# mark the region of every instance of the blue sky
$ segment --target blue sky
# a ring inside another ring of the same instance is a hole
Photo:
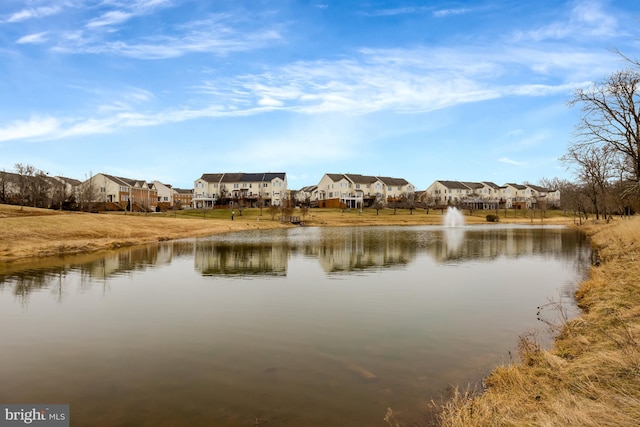
[[[571,178],[558,159],[565,151],[581,112],[566,105],[573,91],[626,66],[613,49],[635,57],[640,45],[640,4],[637,0],[533,1],[509,0],[465,1],[133,0],[1,0],[0,13],[0,170],[13,171],[15,163],[27,163],[53,174],[82,179],[99,172],[151,181],[156,179],[186,189],[204,172],[287,172],[290,189],[317,183],[325,172],[403,177],[423,190],[436,179],[537,183],[542,178]]]

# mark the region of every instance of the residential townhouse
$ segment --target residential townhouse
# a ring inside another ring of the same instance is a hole
[[[82,185],[90,187],[91,199],[92,202],[101,204],[101,208],[108,210],[119,209],[134,211],[155,211],[158,203],[158,192],[154,185],[142,180],[138,180],[98,173],[84,182]]]
[[[338,207],[343,204],[350,208],[370,207],[378,199],[389,201],[397,200],[404,195],[414,193],[415,187],[403,178],[381,177],[371,176],[356,174],[335,174],[327,173],[322,178],[317,186],[317,203],[319,207]]]
[[[307,186],[303,187],[296,192],[295,197],[296,204],[303,204],[309,206],[317,206],[317,199],[318,185]],[[316,203],[312,203],[313,200]]]
[[[194,182],[193,198],[192,203],[194,208],[211,208],[217,205],[231,203],[243,203],[249,206],[281,206],[287,196],[287,182],[286,173],[280,172],[268,172],[264,173],[206,173]]]
[[[382,177],[377,178],[384,184],[383,193],[386,200],[391,201],[396,201],[400,199],[408,194],[415,194],[415,187],[410,183],[406,180],[402,178]]]
[[[558,190],[551,191],[538,186],[526,184],[507,183],[501,186],[489,181],[477,182],[468,182],[437,180],[427,188],[425,199],[428,204],[435,206],[455,205],[467,208],[488,210],[502,208],[513,209],[525,209],[538,208],[544,204],[545,207],[558,206],[560,201],[560,195]]]
[[[159,181],[155,180],[150,183],[155,189],[157,193],[157,206],[160,210],[164,211],[172,208],[174,204],[174,192],[172,187]]]
[[[178,209],[182,209],[191,207],[193,198],[193,189],[173,188],[173,196],[174,208]]]

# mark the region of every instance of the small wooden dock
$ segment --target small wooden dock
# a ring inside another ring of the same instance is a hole
[[[289,216],[281,215],[279,218],[281,222],[288,222],[292,224],[301,225],[303,225],[303,223],[300,218],[300,216]]]

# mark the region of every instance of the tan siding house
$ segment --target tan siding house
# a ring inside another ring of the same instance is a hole
[[[194,181],[193,199],[192,203],[194,208],[210,208],[216,205],[232,203],[243,203],[249,206],[281,206],[287,195],[287,184],[286,173],[226,173],[204,174],[198,179]]]

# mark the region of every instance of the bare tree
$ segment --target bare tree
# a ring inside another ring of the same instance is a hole
[[[5,203],[9,202],[9,176],[6,171],[2,170],[1,172],[0,170],[0,202]]]
[[[570,105],[580,105],[582,112],[581,120],[577,126],[576,139],[571,148],[576,149],[587,146],[601,147],[620,157],[621,161],[617,164],[629,185],[627,191],[640,195],[640,65],[638,61],[621,56],[630,64],[629,68],[614,73],[589,88],[576,90]]]
[[[608,189],[611,178],[614,165],[614,158],[617,153],[608,146],[594,145],[587,145],[578,144],[569,147],[568,152],[560,159],[565,163],[575,166],[574,172],[579,181],[583,186],[585,194],[591,201],[597,220],[602,212],[605,216],[609,213],[605,202],[608,198]]]
[[[280,214],[280,207],[275,205],[270,205],[268,210],[272,220],[274,220],[276,215],[278,215],[279,212]]]
[[[20,202],[21,207],[24,207],[25,203],[29,203],[30,199],[28,193],[30,182],[35,172],[35,167],[27,164],[17,163],[14,167],[15,171],[18,176],[18,187]]]
[[[379,215],[379,210],[384,208],[386,205],[386,201],[384,197],[380,194],[377,194],[372,206],[376,211],[376,215]]]
[[[413,210],[415,209],[417,204],[414,192],[406,192],[401,195],[400,202],[402,207],[406,209],[409,209],[411,215],[413,214]]]
[[[309,211],[309,207],[307,205],[303,204],[302,204],[299,209],[300,209],[300,213],[302,217],[303,221],[307,215]]]
[[[98,192],[96,187],[93,181],[93,175],[90,171],[87,178],[81,185],[79,191],[79,201],[80,210],[85,211],[91,211],[93,207],[93,204],[96,200]]]

